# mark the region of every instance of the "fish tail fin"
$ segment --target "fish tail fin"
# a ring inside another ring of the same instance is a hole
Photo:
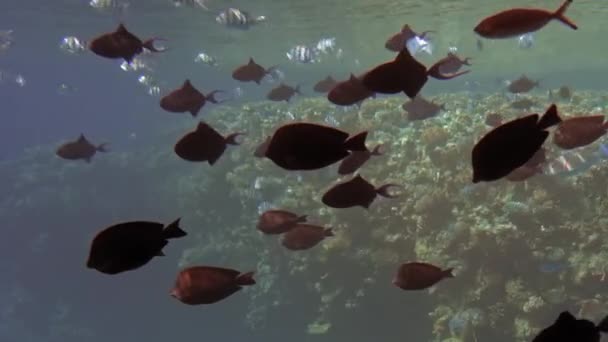
[[[167,225],[163,231],[163,235],[166,239],[177,238],[182,237],[187,235],[187,233],[180,228],[179,225],[181,218],[179,218],[174,221],[168,225]]]
[[[252,270],[251,272],[243,273],[237,276],[236,281],[237,284],[243,286],[253,285],[257,283],[256,282],[254,278],[253,279],[254,273]]]
[[[384,154],[385,153],[384,144],[379,144],[375,146],[371,152],[371,155],[378,156],[380,156]]]
[[[107,147],[108,143],[103,143],[101,144],[96,147],[96,151],[99,152],[107,152],[109,151]]]
[[[388,183],[390,184],[387,184],[383,185],[376,189],[376,193],[381,196],[387,198],[395,198],[399,196],[400,195],[392,194],[389,192],[390,188],[395,187],[401,188],[401,186],[396,184]]]
[[[558,112],[557,108],[555,104],[552,104],[543,115],[539,121],[538,123],[538,127],[543,130],[552,126],[559,124],[562,120],[559,115]]]
[[[608,316],[607,316],[603,318],[597,326],[598,330],[605,333],[608,333]]]
[[[166,41],[166,39],[155,37],[156,38],[151,38],[143,42],[143,47],[153,52],[163,52],[167,51],[167,48],[158,48],[154,46],[154,42],[158,40]]]
[[[453,268],[449,268],[441,271],[444,277],[448,278],[452,278],[454,277],[453,272],[454,269]]]
[[[553,14],[553,18],[554,18],[560,21],[574,30],[578,30],[578,26],[571,20],[565,16],[565,13],[568,8],[571,4],[573,0],[565,0],[562,4]]]
[[[247,134],[243,132],[236,132],[227,136],[225,139],[226,144],[233,145],[240,145],[240,142],[237,141],[237,137]]]
[[[325,237],[331,237],[335,236],[333,232],[333,229],[331,228],[326,228],[323,233]]]
[[[302,215],[298,217],[297,217],[295,221],[296,223],[300,223],[308,221],[307,220],[307,215]]]
[[[223,93],[225,91],[221,90],[214,90],[206,95],[205,98],[208,101],[212,103],[217,104],[224,102],[226,100],[219,100],[215,98],[215,95],[219,93]]]
[[[365,145],[365,141],[367,137],[368,132],[367,131],[363,131],[351,137],[350,137],[345,141],[344,146],[347,150],[356,151],[367,151],[367,147]]]

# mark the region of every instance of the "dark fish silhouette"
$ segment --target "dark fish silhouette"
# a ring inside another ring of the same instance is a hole
[[[454,277],[452,273],[453,269],[451,268],[443,270],[436,266],[427,263],[415,262],[401,264],[393,280],[394,285],[404,290],[422,290],[433,286],[444,279]]]
[[[363,165],[373,156],[378,156],[383,155],[382,149],[383,145],[379,144],[371,150],[361,151],[352,151],[349,156],[343,159],[339,166],[338,170],[338,174],[342,175],[346,175],[351,174],[355,172]]]
[[[375,93],[371,91],[362,83],[361,79],[352,74],[351,74],[349,79],[338,83],[330,90],[327,96],[328,100],[334,104],[342,106],[360,105],[364,100],[370,97],[375,97]]]
[[[99,232],[93,240],[86,266],[107,274],[115,274],[136,269],[145,265],[156,256],[164,256],[162,250],[168,243],[169,239],[182,237],[188,235],[179,226],[180,218],[165,227],[162,223],[141,221],[135,221],[122,223],[111,226]]]
[[[418,95],[401,106],[407,112],[407,116],[408,120],[413,121],[418,120],[422,120],[433,117],[439,114],[440,110],[445,110],[445,104],[438,105],[429,101],[425,99],[420,95]]]
[[[539,86],[539,82],[537,81],[530,80],[527,76],[523,75],[521,77],[515,80],[510,82],[508,87],[507,88],[508,91],[512,93],[526,93],[530,91],[535,87]]]
[[[569,312],[567,311],[563,311],[552,325],[542,330],[531,342],[600,342],[601,337],[601,333],[608,333],[608,317],[605,317],[597,326],[591,321],[584,319],[578,319]]]
[[[406,48],[406,42],[411,39],[417,36],[421,39],[424,39],[428,33],[431,33],[435,31],[425,31],[420,34],[415,33],[408,24],[405,24],[400,31],[392,35],[385,43],[385,48],[391,51],[398,52]]]
[[[284,101],[288,102],[294,94],[301,94],[298,84],[295,88],[282,83],[276,87],[270,90],[266,97],[268,100],[275,101]]]
[[[472,153],[473,183],[497,180],[506,176],[514,170],[528,162],[542,146],[549,134],[546,129],[561,122],[556,106],[553,103],[539,120],[539,114],[533,114],[507,122],[495,128],[486,134],[474,147]]]
[[[367,209],[378,195],[388,198],[394,198],[398,196],[389,194],[390,187],[396,187],[399,185],[391,184],[386,184],[376,188],[371,184],[359,175],[358,175],[347,181],[339,183],[330,188],[322,197],[322,202],[326,205],[333,208],[348,208],[356,206],[360,206]]]
[[[306,250],[315,246],[326,238],[334,236],[331,228],[324,228],[324,227],[307,224],[297,224],[297,225],[284,234],[281,240],[282,245],[288,249],[296,251],[299,250]]]
[[[268,210],[261,214],[257,225],[257,229],[266,234],[282,234],[287,232],[293,228],[299,223],[306,222],[307,216],[303,215],[300,216],[291,212],[283,210]]]
[[[89,45],[89,49],[97,55],[111,59],[122,58],[129,63],[133,60],[134,57],[142,53],[144,48],[153,52],[162,52],[167,50],[165,49],[157,49],[154,45],[154,41],[161,38],[153,38],[143,41],[128,31],[123,24],[120,24],[116,31],[109,33],[105,33],[93,39]]]
[[[248,63],[244,65],[238,67],[233,71],[232,76],[233,79],[243,82],[254,82],[260,84],[261,80],[267,75],[270,74],[275,67],[265,69],[260,65],[255,62],[253,58],[250,58]]]
[[[287,124],[280,127],[274,133],[266,150],[266,157],[270,159],[277,165],[287,170],[313,170],[322,168],[338,162],[348,156],[350,151],[366,151],[365,141],[368,131],[361,132],[349,138],[349,134],[336,128],[312,123],[297,122]]]
[[[544,27],[550,21],[554,19],[558,20],[577,31],[577,26],[569,19],[565,16],[565,12],[573,0],[565,0],[559,8],[553,12],[542,9],[530,8],[515,8],[499,12],[482,20],[474,29],[475,32],[484,38],[497,39],[517,37],[527,33],[534,32]]]
[[[316,83],[314,87],[313,88],[314,91],[320,93],[327,93],[333,89],[338,83],[333,77],[329,76],[326,77],[326,78]]]
[[[457,72],[461,69],[463,65],[471,66],[470,62],[471,58],[467,57],[463,59],[451,52],[448,52],[447,56],[440,60],[440,64],[439,71],[443,74],[452,74]]]
[[[205,104],[208,101],[215,104],[219,103],[214,96],[217,93],[221,92],[221,90],[215,90],[206,95],[203,94],[193,86],[188,78],[181,87],[171,92],[163,97],[160,102],[160,107],[169,112],[179,113],[190,112],[193,117],[197,116],[200,110]]]
[[[60,146],[56,151],[56,155],[64,159],[71,160],[84,160],[88,163],[91,161],[93,156],[98,152],[107,152],[106,145],[108,144],[104,143],[97,146],[91,144],[82,133],[76,141],[68,142]]]
[[[253,278],[254,272],[242,273],[236,270],[224,268],[207,266],[196,266],[184,269],[178,274],[175,285],[170,294],[173,297],[186,304],[191,305],[211,304],[220,301],[241,290],[243,286],[248,286],[256,284]]]
[[[226,137],[224,137],[207,124],[200,121],[195,131],[190,132],[183,136],[176,144],[174,148],[175,153],[181,158],[188,161],[196,162],[207,161],[211,166],[219,159],[226,149],[227,145],[239,145],[236,138],[244,133],[239,132],[231,134]]]
[[[563,149],[572,149],[588,145],[600,138],[607,132],[608,122],[604,122],[604,115],[595,115],[593,116],[586,116],[569,118],[562,121],[557,127],[553,134],[553,143]]]

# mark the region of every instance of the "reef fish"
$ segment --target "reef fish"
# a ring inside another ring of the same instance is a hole
[[[343,159],[338,168],[338,174],[342,175],[346,175],[351,174],[355,172],[363,165],[373,156],[378,156],[383,155],[382,149],[383,145],[379,144],[371,150],[361,151],[352,151],[349,156]]]
[[[592,116],[584,116],[565,119],[559,124],[553,134],[553,143],[563,149],[572,149],[591,144],[601,137],[607,132],[608,122],[604,122],[604,115],[594,115]]]
[[[122,58],[130,64],[134,57],[142,53],[144,48],[153,52],[162,52],[166,49],[157,49],[154,45],[154,41],[160,38],[153,38],[143,41],[128,31],[123,24],[120,24],[116,31],[109,33],[105,33],[93,39],[89,45],[89,49],[96,54],[100,56],[112,59]]]
[[[543,172],[543,166],[547,160],[546,155],[546,151],[542,146],[525,164],[517,168],[508,174],[505,178],[510,181],[516,182],[525,180],[535,175]]]
[[[360,105],[364,100],[370,97],[375,97],[375,93],[367,88],[360,79],[353,74],[351,74],[349,79],[338,83],[330,90],[327,96],[328,100],[334,104],[342,106]]]
[[[278,86],[270,90],[266,97],[268,100],[275,101],[284,101],[288,102],[295,94],[301,94],[298,84],[295,88],[282,83],[281,82]]]
[[[420,95],[418,95],[409,101],[403,104],[402,107],[407,113],[407,117],[409,121],[422,120],[436,116],[441,110],[445,110],[444,104],[438,105],[429,101],[425,99]]]
[[[332,127],[313,123],[297,122],[283,125],[275,131],[267,147],[265,156],[270,159],[277,165],[287,170],[313,170],[322,168],[338,162],[348,156],[350,151],[366,151],[365,141],[367,130],[350,137],[348,133]]]
[[[215,104],[219,103],[219,101],[215,99],[214,95],[222,90],[215,90],[206,95],[205,95],[195,88],[188,79],[187,79],[180,88],[174,90],[160,99],[160,107],[169,112],[179,113],[190,112],[193,117],[197,116],[200,110],[205,104],[208,101]]]
[[[539,114],[533,114],[507,122],[495,128],[483,136],[474,147],[472,153],[473,183],[497,180],[504,177],[530,160],[541,147],[550,133],[545,130],[561,122],[556,106],[553,103],[539,120]]]
[[[267,75],[273,72],[274,67],[269,68],[265,69],[260,65],[255,62],[253,58],[250,58],[247,64],[238,67],[233,71],[232,76],[233,79],[243,82],[254,82],[260,84],[261,80]]]
[[[322,197],[322,202],[326,205],[333,208],[348,208],[358,206],[368,209],[371,204],[378,195],[388,198],[394,198],[399,196],[388,193],[391,187],[399,187],[395,184],[386,184],[377,188],[359,175],[358,175],[347,181],[339,183],[331,187]]]
[[[513,81],[509,82],[509,84],[507,88],[508,91],[512,93],[526,93],[530,91],[535,87],[539,86],[539,82],[529,79],[526,75],[522,75],[521,77]]]
[[[482,20],[474,29],[477,34],[485,38],[494,39],[499,39],[517,37],[527,33],[534,32],[544,27],[550,21],[555,19],[560,21],[574,30],[578,29],[577,25],[565,16],[565,12],[573,0],[565,0],[559,8],[555,11],[549,11],[544,9],[530,8],[515,8],[499,12]]]
[[[286,233],[293,228],[299,223],[306,222],[308,216],[304,215],[298,215],[288,211],[283,210],[271,209],[272,210],[267,210],[260,215],[257,226],[257,229],[262,232],[269,235]]]
[[[331,228],[324,228],[324,227],[307,224],[297,224],[297,225],[284,234],[281,240],[281,244],[288,249],[296,251],[299,250],[306,250],[315,246],[326,238],[334,236]]]
[[[601,333],[608,333],[608,317],[605,317],[597,326],[592,322],[586,319],[578,319],[569,312],[567,311],[563,311],[552,325],[542,330],[539,334],[535,336],[532,342],[599,342],[601,338]]]
[[[462,67],[464,65],[471,66],[470,62],[471,58],[467,57],[463,59],[454,53],[448,52],[447,56],[440,60],[440,64],[439,71],[444,74],[450,74],[458,72]]]
[[[385,43],[385,48],[391,51],[399,52],[406,48],[406,42],[417,37],[421,39],[425,39],[426,35],[435,31],[425,31],[419,34],[413,31],[409,25],[405,24],[400,31],[396,33],[389,37]]]
[[[174,148],[175,153],[181,158],[188,161],[197,162],[207,161],[211,166],[219,159],[226,149],[227,145],[239,145],[236,138],[245,133],[239,132],[233,133],[224,137],[207,124],[200,121],[195,131],[190,132],[183,136],[176,144]]]
[[[449,278],[453,277],[452,268],[446,269],[444,270],[436,266],[427,263],[415,262],[411,262],[409,263],[405,263],[400,266],[393,280],[394,285],[404,290],[422,290],[433,286],[445,278]]]
[[[145,265],[156,256],[164,256],[162,249],[168,244],[168,240],[188,235],[179,226],[180,218],[165,227],[162,223],[142,221],[125,222],[108,227],[97,234],[92,242],[86,266],[107,274],[115,274],[136,269]]]
[[[107,152],[106,145],[108,144],[104,143],[97,146],[90,143],[82,133],[77,140],[65,143],[60,146],[56,151],[56,155],[64,159],[71,160],[84,160],[88,163],[91,161],[93,156],[98,152]]]
[[[242,273],[232,269],[208,266],[195,266],[181,270],[177,276],[174,287],[170,293],[170,295],[185,304],[191,305],[212,304],[224,299],[237,292],[245,286],[250,286],[256,284],[253,278],[254,272]]]
[[[244,30],[249,29],[250,26],[257,24],[266,20],[266,16],[261,16],[253,17],[249,12],[245,11],[235,8],[228,8],[217,15],[215,19],[218,24],[224,25],[231,28],[244,29]]]
[[[287,58],[291,61],[304,64],[315,63],[320,61],[317,50],[304,45],[297,45],[289,50],[286,54]]]
[[[338,82],[330,76],[327,76],[326,78],[316,83],[313,88],[314,91],[320,93],[328,93]]]

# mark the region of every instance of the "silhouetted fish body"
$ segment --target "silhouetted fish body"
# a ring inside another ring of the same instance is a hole
[[[464,65],[471,66],[469,57],[463,59],[451,52],[448,52],[447,56],[443,58],[440,62],[441,62],[441,66],[439,68],[440,72],[444,74],[449,74],[458,72],[462,67]]]
[[[207,161],[211,166],[219,159],[226,149],[227,145],[239,145],[235,138],[244,133],[233,133],[224,137],[207,124],[201,121],[195,131],[188,133],[177,142],[174,148],[175,153],[181,158],[188,161],[197,162]]]
[[[296,251],[299,250],[306,250],[315,246],[326,238],[334,236],[332,229],[308,224],[298,224],[283,235],[281,242],[283,246],[290,250]]]
[[[275,101],[284,101],[288,102],[294,94],[300,94],[299,86],[293,87],[287,85],[282,83],[276,87],[270,90],[266,97],[268,100]]]
[[[243,82],[254,82],[259,84],[264,77],[271,72],[273,68],[265,69],[254,61],[253,58],[250,58],[248,63],[237,68],[233,71],[232,76],[233,79]]]
[[[444,270],[436,266],[427,263],[413,262],[401,264],[393,280],[394,285],[404,290],[422,290],[433,286],[444,279],[453,277],[452,270],[451,268]]]
[[[607,132],[608,123],[604,123],[604,115],[595,115],[593,116],[586,116],[569,118],[562,121],[554,132],[553,137],[554,144],[563,149],[572,149],[588,145],[600,138]]]
[[[348,208],[358,206],[368,208],[378,195],[388,198],[392,198],[396,197],[388,192],[389,188],[397,185],[391,184],[386,184],[378,188],[375,187],[359,175],[347,181],[339,183],[330,188],[322,197],[322,202],[326,205],[333,208]]]
[[[305,222],[307,217],[304,215],[300,216],[288,211],[275,209],[273,210],[268,210],[263,213],[258,220],[257,229],[266,234],[282,234],[287,232],[293,228],[299,223]]]
[[[87,163],[91,161],[93,156],[98,152],[107,152],[105,145],[107,144],[101,144],[98,146],[93,145],[87,140],[82,133],[76,141],[69,142],[62,145],[56,150],[56,155],[64,159],[71,160],[85,160]]]
[[[377,66],[369,71],[363,76],[362,81],[363,85],[373,92],[385,94],[395,94],[403,91],[410,98],[416,96],[428,80],[427,71],[425,66],[413,58],[407,49],[403,49],[393,61],[387,62]]]
[[[364,86],[360,79],[353,74],[351,74],[349,79],[338,83],[330,90],[327,96],[328,100],[334,104],[342,106],[360,105],[362,101],[370,97],[375,97],[375,93]]]
[[[178,275],[174,287],[171,292],[170,295],[185,304],[192,305],[212,304],[220,301],[241,290],[243,286],[250,286],[256,283],[253,277],[254,272],[242,273],[236,270],[224,268],[207,266],[195,266],[184,269]]]
[[[373,156],[379,156],[383,154],[382,150],[381,152],[382,145],[378,145],[371,151],[368,150],[364,151],[352,151],[349,156],[343,159],[338,168],[338,174],[342,175],[346,175],[351,174],[355,172],[362,166]]]
[[[539,81],[534,81],[530,79],[527,76],[523,75],[521,77],[509,83],[509,85],[507,88],[509,92],[514,93],[526,93],[530,91],[535,87],[539,85]]]
[[[597,326],[592,322],[586,319],[578,319],[569,312],[564,310],[559,316],[555,322],[550,326],[540,331],[531,342],[600,342],[602,332],[607,334],[608,330],[608,317],[605,317]]]
[[[161,98],[160,105],[164,110],[175,113],[180,113],[189,112],[194,117],[196,117],[201,109],[207,101],[216,104],[218,103],[214,96],[219,90],[212,91],[207,95],[205,95],[198,90],[191,84],[190,80],[186,80],[182,86]]]
[[[103,57],[114,59],[119,58],[123,58],[126,62],[130,63],[134,57],[142,53],[144,48],[154,52],[161,52],[165,50],[155,48],[153,44],[157,38],[153,38],[145,41],[143,41],[128,31],[123,24],[120,24],[116,31],[103,34],[92,40],[89,45],[89,49],[96,54]]]

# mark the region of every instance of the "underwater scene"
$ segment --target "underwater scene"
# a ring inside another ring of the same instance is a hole
[[[499,342],[598,342],[608,331],[608,198],[608,142],[607,33],[608,2],[595,0],[401,0],[0,0],[0,213],[3,234],[0,251],[0,342],[202,341]]]

